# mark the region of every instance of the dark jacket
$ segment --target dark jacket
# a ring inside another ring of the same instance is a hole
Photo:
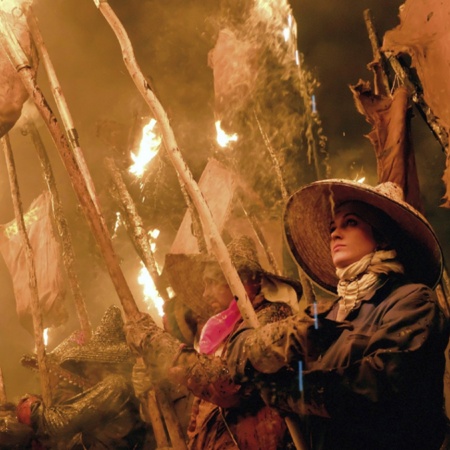
[[[335,322],[338,306],[337,302],[314,318],[293,317],[272,325],[275,337],[268,345],[267,340],[261,345],[250,335],[256,331],[248,329],[234,335],[229,348],[228,361],[237,379],[250,376],[252,368],[273,373],[272,385],[279,374],[283,379],[275,395],[272,388],[271,400],[282,408],[300,415],[314,449],[421,449],[438,449],[444,437],[445,417],[443,410],[443,381],[445,361],[444,353],[448,340],[448,324],[439,308],[434,293],[424,285],[406,283],[403,279],[396,277],[387,281],[370,299],[366,299],[347,316],[344,323]],[[298,360],[303,362],[303,376],[299,379],[288,370],[298,371]],[[251,342],[250,349],[245,342]],[[279,367],[284,360],[285,367]]]

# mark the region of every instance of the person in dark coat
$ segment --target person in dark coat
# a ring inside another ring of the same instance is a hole
[[[243,326],[231,337],[227,355],[229,369],[235,381],[257,380],[272,374],[270,386],[262,386],[267,402],[287,414],[294,413],[300,417],[305,439],[313,449],[390,449],[394,450],[409,449],[431,450],[440,448],[445,436],[446,421],[443,396],[444,354],[449,339],[449,324],[439,305],[434,291],[443,271],[443,256],[436,236],[426,219],[402,199],[402,190],[394,183],[383,183],[374,188],[358,183],[341,180],[323,180],[306,186],[290,196],[285,212],[285,233],[293,256],[309,277],[321,287],[339,295],[335,301],[311,304],[306,314],[297,314],[284,320],[255,329]]]

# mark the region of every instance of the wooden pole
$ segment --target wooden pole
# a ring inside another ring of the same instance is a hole
[[[9,58],[16,69],[28,93],[33,100],[47,127],[58,150],[82,209],[86,217],[104,258],[105,263],[123,308],[124,312],[128,319],[138,319],[139,311],[122,271],[116,254],[112,245],[111,239],[103,218],[92,197],[86,181],[74,155],[70,148],[66,137],[62,131],[58,122],[33,76],[30,65],[18,42],[16,37],[2,15],[0,15],[0,42]]]
[[[232,263],[230,256],[214,221],[210,210],[190,170],[187,166],[181,154],[168,118],[161,104],[154,94],[136,62],[132,46],[125,29],[106,0],[94,0],[94,2],[109,24],[116,35],[122,50],[124,62],[136,86],[155,116],[161,127],[163,143],[174,167],[181,178],[199,214],[205,235],[211,244],[211,248],[237,301],[243,320],[255,328],[259,325],[256,314],[235,268]]]
[[[81,329],[86,340],[89,340],[92,334],[92,328],[89,319],[86,307],[85,299],[80,287],[76,271],[74,265],[75,258],[70,231],[65,216],[51,165],[44,145],[40,135],[32,119],[28,119],[23,129],[23,133],[29,133],[33,142],[43,170],[43,175],[52,198],[52,209],[55,220],[62,243],[63,253],[63,260],[69,283],[74,300]]]
[[[23,211],[19,188],[16,173],[14,160],[8,134],[6,134],[1,139],[6,162],[11,191],[12,202],[19,234],[25,254],[25,258],[28,271],[28,280],[31,294],[30,303],[34,332],[34,336],[41,384],[42,396],[45,405],[49,407],[51,400],[51,392],[48,368],[47,366],[43,336],[43,324],[39,304],[39,297],[36,276],[34,257],[28,236],[23,215]]]
[[[159,294],[164,301],[168,301],[169,297],[160,277],[152,250],[151,250],[147,234],[141,217],[123,179],[119,169],[112,158],[109,157],[104,160],[105,164],[119,196],[120,201],[126,215],[126,222],[130,229],[131,238],[137,249],[139,254],[155,285],[158,290]]]

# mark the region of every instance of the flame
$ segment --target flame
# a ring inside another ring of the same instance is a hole
[[[147,303],[151,302],[157,310],[160,317],[164,315],[163,307],[164,301],[159,294],[158,290],[157,290],[153,280],[145,266],[141,262],[141,269],[139,273],[137,281],[138,281],[139,285],[143,286],[143,292],[144,298]]]
[[[358,183],[364,183],[364,182],[366,178],[364,177],[362,177],[358,179],[355,181]]]
[[[161,144],[161,137],[156,135],[153,130],[157,122],[152,118],[147,125],[143,126],[142,137],[137,155],[131,152],[131,157],[134,164],[130,166],[129,171],[131,173],[138,177],[142,176],[146,167],[158,152]]]
[[[227,147],[230,142],[235,142],[239,139],[236,133],[232,135],[227,135],[221,128],[221,122],[220,120],[215,122],[215,125],[217,133],[217,141],[219,145],[223,148]]]
[[[148,305],[153,304],[157,311],[159,316],[162,317],[164,314],[163,308],[164,302],[159,293],[150,274],[142,262],[141,264],[141,269],[139,273],[137,281],[143,288],[143,292],[144,298]],[[153,240],[157,239],[161,231],[157,229],[153,229],[148,231],[149,241],[152,254],[156,248],[156,244]],[[159,270],[158,266],[157,268],[158,272]]]

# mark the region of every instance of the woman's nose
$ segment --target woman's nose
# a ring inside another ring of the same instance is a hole
[[[338,228],[336,228],[331,232],[330,236],[331,240],[335,240],[336,239],[341,238],[341,234]]]

